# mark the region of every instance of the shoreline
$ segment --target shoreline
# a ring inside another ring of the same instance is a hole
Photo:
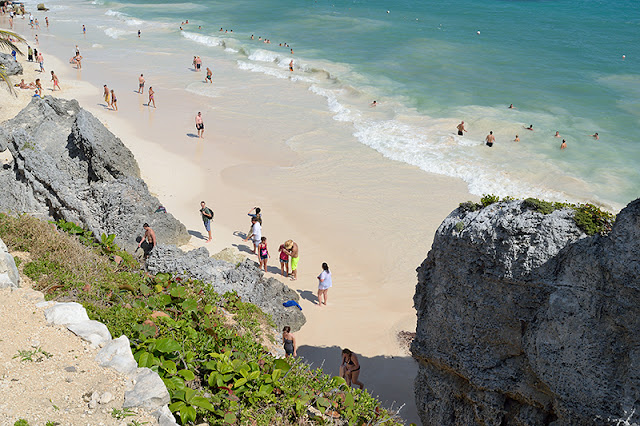
[[[75,98],[121,139],[134,155],[150,190],[176,218],[185,224],[192,237],[185,249],[206,246],[212,254],[228,247],[235,247],[246,254],[250,245],[239,238],[250,226],[245,212],[255,205],[262,207],[271,257],[267,275],[279,279],[302,296],[301,304],[308,322],[296,335],[303,355],[310,360],[327,354],[327,369],[339,361],[334,355],[335,347],[348,347],[362,357],[363,373],[361,377],[368,389],[390,403],[394,400],[408,403],[404,418],[414,422],[413,380],[416,368],[412,360],[396,340],[397,332],[415,330],[415,313],[412,307],[412,298],[416,281],[415,270],[426,256],[436,229],[442,220],[459,202],[478,198],[468,193],[465,183],[456,179],[427,173],[407,164],[396,162],[361,144],[349,146],[350,158],[341,158],[341,143],[350,143],[350,129],[345,125],[332,150],[323,141],[333,137],[315,123],[300,123],[290,132],[270,123],[269,117],[311,105],[320,110],[324,102],[311,94],[287,105],[287,93],[282,93],[282,100],[270,99],[268,114],[260,113],[260,104],[252,110],[238,100],[230,100],[208,110],[200,96],[164,90],[162,83],[156,86],[158,110],[144,108],[147,96],[129,94],[126,88],[134,89],[136,72],[125,78],[107,69],[98,70],[94,60],[84,59],[81,73],[65,63],[52,44],[53,54],[48,52],[49,38],[42,37],[40,42],[44,49],[46,73],[54,66],[64,91],[52,93],[45,79],[45,93],[67,98]],[[288,238],[300,244],[301,260],[298,281],[283,280],[283,276],[270,272],[277,267],[277,247]],[[332,269],[335,283],[329,294],[329,306],[321,308],[314,304],[321,262],[327,262]],[[119,112],[112,112],[101,106],[101,87],[86,81],[108,81],[110,87],[117,87]],[[213,242],[206,245],[201,237],[205,232],[198,211],[201,198],[214,210]],[[203,142],[187,135],[195,132],[192,124],[197,108],[204,111],[207,128]],[[396,377],[383,376],[375,371],[394,367],[398,363],[404,363]],[[217,85],[227,85],[224,66],[219,66]],[[1,121],[6,120],[4,107],[0,113]],[[328,113],[319,120],[334,120]]]

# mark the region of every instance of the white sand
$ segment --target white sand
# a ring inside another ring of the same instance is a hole
[[[403,412],[405,419],[418,422],[413,397],[414,362],[396,340],[397,331],[415,331],[415,312],[412,306],[417,268],[427,255],[434,233],[444,217],[462,201],[473,198],[462,181],[427,173],[402,163],[391,161],[354,141],[346,124],[340,135],[326,133],[331,119],[322,100],[309,92],[308,97],[290,97],[283,86],[265,90],[269,109],[243,102],[253,89],[233,86],[234,97],[221,100],[211,107],[210,99],[168,90],[150,81],[156,91],[157,109],[145,107],[147,96],[134,93],[139,73],[132,71],[126,79],[85,60],[81,73],[60,61],[56,63],[45,53],[48,65],[55,65],[63,90],[58,96],[78,99],[81,105],[93,113],[133,151],[150,190],[182,222],[193,236],[188,248],[205,245],[203,228],[198,211],[201,198],[215,211],[214,241],[206,245],[212,253],[233,245],[245,253],[251,245],[241,241],[250,224],[246,213],[253,205],[262,207],[264,220],[263,234],[268,238],[270,255],[268,275],[280,279],[277,246],[291,238],[300,245],[299,280],[284,282],[299,293],[308,324],[296,334],[301,355],[318,365],[324,358],[326,371],[337,373],[339,348],[348,347],[359,355],[363,369],[360,378],[369,390],[389,403],[395,400],[408,403]],[[317,278],[323,261],[330,264],[334,285],[329,291],[329,306],[321,307],[316,304]],[[82,73],[117,88],[119,112],[104,108],[101,87],[82,81]],[[0,122],[14,115],[26,99],[9,102],[2,92]],[[238,76],[238,70],[216,69],[216,86],[229,87]],[[194,115],[199,110],[204,111],[205,140],[194,139]],[[319,112],[307,120],[303,114],[310,108]]]

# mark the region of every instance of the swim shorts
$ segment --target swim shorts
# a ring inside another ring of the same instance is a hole
[[[212,76],[211,75],[207,75],[206,78],[210,80],[212,79]]]
[[[299,259],[299,257],[292,257],[291,260],[291,270],[294,271],[296,270],[298,265]]]
[[[196,125],[196,129],[199,130],[204,130],[204,125],[203,123],[199,123],[197,124]]]
[[[288,259],[285,260],[285,259],[280,258],[279,261],[280,259],[280,263],[285,264],[289,263],[288,262]]]
[[[199,69],[201,68],[201,64],[196,64],[196,68]]]
[[[490,147],[494,146],[493,145],[493,143],[491,142],[487,142],[486,145]]]
[[[463,131],[459,130],[458,131],[458,135],[462,136],[463,135]]]
[[[206,231],[210,231],[211,230],[210,227],[210,220],[204,220],[206,221],[202,221],[204,222],[204,226],[206,230]]]
[[[144,83],[140,83],[139,86],[141,88],[145,87],[144,86]]]

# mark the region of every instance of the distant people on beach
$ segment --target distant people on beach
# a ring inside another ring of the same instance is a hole
[[[322,271],[318,277],[318,290],[317,294],[319,306],[325,305],[326,307],[327,303],[328,290],[332,285],[332,277],[327,263],[322,263]]]
[[[208,243],[212,241],[211,221],[213,220],[214,213],[208,206],[207,208],[205,201],[200,202],[201,207],[200,211],[203,222],[205,229],[208,233],[208,238],[206,242]]]
[[[82,57],[79,53],[73,58],[76,65],[76,69],[81,69],[82,67],[81,63],[82,59]]]
[[[118,111],[117,104],[117,99],[114,91],[113,89],[110,91],[111,95],[111,106],[114,111]]]
[[[139,242],[138,247],[143,249],[144,256],[145,260],[149,256],[151,252],[156,246],[157,242],[155,233],[148,223],[144,223],[143,228],[145,232],[144,235]]]
[[[198,56],[196,56],[194,62],[195,60],[195,68],[197,72],[200,72],[201,70],[202,61],[200,57]]]
[[[534,131],[532,123],[529,127],[525,127],[526,130]]]
[[[138,30],[137,35],[139,39],[141,36],[141,30]]]
[[[138,92],[139,94],[143,94],[144,90],[145,80],[143,74],[140,74],[139,81],[139,87]]]
[[[150,107],[152,103],[153,105],[153,107],[156,108],[155,99],[155,93],[152,87],[153,86],[150,86],[148,92],[149,98],[147,106]]]
[[[210,68],[208,66],[206,69],[206,75],[205,82],[213,83],[212,82],[212,72]]]
[[[268,250],[267,243],[267,238],[262,235],[260,242],[258,246],[259,264],[259,268],[267,272],[267,262],[270,257]]]
[[[340,371],[340,377],[344,378],[348,386],[354,385],[358,385],[363,390],[364,384],[358,380],[360,372],[360,365],[357,356],[353,352],[346,348],[342,350],[342,360],[339,371]]]
[[[560,149],[563,150],[567,148],[566,140],[564,139],[563,139],[561,144]]]
[[[38,52],[37,59],[38,62],[40,67],[40,72],[44,72],[45,71],[44,64],[44,60],[43,56],[41,52]]]
[[[291,332],[291,329],[288,325],[283,328],[283,335],[282,333],[283,340],[283,344],[287,358],[291,356],[296,357],[297,355],[297,343],[295,337]]]
[[[297,244],[292,240],[287,240],[284,245],[291,262],[291,280],[296,280],[297,278],[298,267],[299,259],[299,248]]]
[[[35,92],[34,97],[42,97],[42,93],[43,89],[39,78],[38,77],[35,81]]]
[[[294,62],[292,59],[289,64],[289,69],[292,73],[294,70],[293,66]]]
[[[52,69],[51,73],[51,77],[52,76],[51,80],[53,83],[53,89],[51,90],[55,91],[57,86],[58,90],[61,90],[58,77],[56,75]]]
[[[251,228],[244,241],[251,239],[254,247],[252,253],[256,254],[258,249],[258,245],[260,244],[262,236],[261,231],[261,226],[256,217],[252,217],[251,220],[252,224]]]
[[[486,145],[490,147],[492,147],[495,141],[495,136],[494,136],[492,131],[490,131],[486,138]]]
[[[46,26],[48,29],[49,25],[49,22],[48,17],[45,17]]]
[[[259,207],[255,207],[251,209],[247,214],[249,217],[253,218],[255,217],[260,224],[261,226],[262,224],[261,208]]]
[[[467,130],[465,128],[464,121],[460,121],[462,122],[456,127],[458,131],[458,135],[461,136],[463,135],[463,132],[467,132]]]
[[[507,108],[512,109],[516,109],[513,104],[509,104],[511,105]]]
[[[195,125],[197,132],[197,134],[199,138],[203,138],[204,130],[204,126],[203,119],[201,113],[202,112],[198,112],[196,117],[195,120]]]
[[[561,135],[560,136],[559,131],[556,131],[554,137],[558,138],[562,136]]]
[[[589,135],[592,137],[596,139],[597,140],[599,140],[599,135],[597,131],[596,133],[592,134],[594,135]]]
[[[284,243],[280,245],[279,250],[279,259],[281,268],[281,272],[283,276],[288,277],[289,275],[289,256],[287,250],[285,249],[285,245]]]
[[[31,62],[33,61],[33,49],[28,44],[28,61]]]
[[[86,29],[85,25],[82,25],[82,28],[83,34],[87,35],[86,34]]]
[[[106,84],[102,86],[104,90],[103,94],[104,98],[107,108],[110,104],[110,91]]]

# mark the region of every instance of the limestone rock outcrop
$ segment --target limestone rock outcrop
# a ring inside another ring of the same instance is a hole
[[[16,117],[0,125],[0,148],[8,147],[12,155],[14,163],[0,169],[0,212],[27,213],[38,216],[74,222],[90,230],[97,238],[103,233],[116,235],[116,243],[132,252],[137,246],[136,237],[143,235],[142,223],[148,222],[155,231],[159,242],[182,245],[189,241],[189,236],[184,226],[170,214],[158,209],[160,202],[151,195],[140,175],[138,165],[131,152],[91,114],[80,108],[75,100],[68,101],[47,96],[43,99],[34,98]]]
[[[4,242],[0,238],[0,288],[13,287],[20,287],[20,280],[19,273],[12,255],[8,251],[8,249]]]
[[[202,247],[188,252],[184,252],[175,246],[158,246],[152,252],[151,256],[147,260],[147,268],[152,274],[165,273],[170,273],[183,278],[194,278],[211,285],[214,290],[221,295],[234,290],[243,302],[251,303],[257,306],[264,312],[271,315],[279,330],[288,325],[294,331],[299,330],[307,320],[304,315],[297,307],[283,307],[283,303],[289,300],[299,301],[299,294],[274,278],[265,279],[262,272],[258,270],[256,263],[247,259],[237,265],[210,257],[206,248]]]
[[[6,75],[10,76],[15,75],[19,75],[23,74],[23,68],[21,64],[13,59],[12,55],[3,53],[0,53],[0,66],[4,66]]]
[[[604,425],[625,418],[631,425],[640,421],[640,205],[639,198],[621,211],[611,232],[605,236],[587,236],[575,225],[571,209],[559,210],[547,215],[531,211],[520,201],[496,203],[473,213],[458,209],[449,215],[437,230],[431,251],[418,270],[418,282],[414,302],[417,313],[417,334],[411,349],[420,366],[415,385],[418,410],[424,425]]]

